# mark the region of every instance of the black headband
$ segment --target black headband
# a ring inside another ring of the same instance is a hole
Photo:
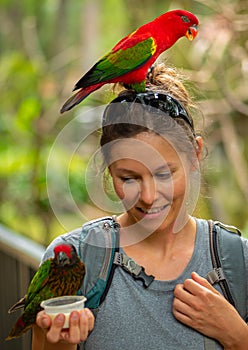
[[[152,107],[152,111],[154,114],[154,110],[162,111],[174,119],[177,118],[182,118],[191,128],[194,135],[194,128],[193,123],[187,112],[183,106],[174,98],[167,94],[156,92],[148,89],[145,93],[141,93],[125,94],[119,96],[113,100],[109,106],[113,103],[117,103],[118,102],[122,104],[126,102],[131,103],[135,102],[147,107]],[[108,107],[105,111],[103,118],[103,122],[106,121]],[[149,108],[148,111],[149,113]]]

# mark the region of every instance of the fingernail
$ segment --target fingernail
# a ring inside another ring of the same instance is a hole
[[[71,320],[75,321],[78,320],[78,313],[76,312],[72,312],[71,315]]]
[[[50,325],[50,323],[47,317],[43,317],[41,321],[42,323],[42,325],[44,328],[48,328]]]
[[[56,322],[61,323],[61,324],[64,323],[65,317],[63,314],[60,314],[56,316]]]

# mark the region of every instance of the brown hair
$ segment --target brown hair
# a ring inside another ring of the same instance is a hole
[[[111,102],[106,108],[103,116],[102,129],[100,144],[102,148],[102,153],[106,164],[109,164],[109,156],[111,148],[111,142],[123,138],[129,138],[143,132],[153,132],[169,139],[178,150],[182,152],[186,152],[191,159],[192,157],[192,151],[195,155],[198,145],[195,136],[194,122],[190,111],[195,108],[195,106],[186,89],[181,76],[175,69],[166,67],[164,64],[158,64],[151,68],[147,76],[147,84],[148,90],[155,93],[168,95],[176,100],[186,111],[189,122],[179,116],[175,118],[171,116],[169,112],[165,112],[158,109],[150,108],[146,105],[139,103],[135,103],[135,97],[136,93],[132,90],[123,90],[116,99]],[[105,147],[109,144],[109,147]]]

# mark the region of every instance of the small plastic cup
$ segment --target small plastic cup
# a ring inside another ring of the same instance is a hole
[[[65,321],[63,327],[64,328],[69,328],[69,316],[71,312],[76,310],[78,311],[83,309],[85,304],[86,299],[87,300],[84,296],[80,296],[74,295],[76,296],[63,296],[49,299],[42,301],[40,305],[45,310],[46,314],[50,316],[53,321],[54,317],[62,312],[65,316]]]

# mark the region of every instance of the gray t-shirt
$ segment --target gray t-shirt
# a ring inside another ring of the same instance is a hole
[[[196,219],[197,225],[197,232],[194,252],[190,261],[181,275],[174,280],[166,281],[154,280],[148,288],[144,288],[141,281],[134,280],[132,276],[119,267],[116,268],[112,282],[105,300],[98,310],[94,329],[85,343],[81,345],[81,349],[90,350],[160,350],[175,350],[179,349],[188,350],[204,350],[204,338],[201,334],[177,321],[172,314],[173,292],[176,285],[191,277],[191,272],[195,271],[200,275],[204,277],[212,268],[212,263],[209,248],[208,222],[204,220]],[[243,242],[246,264],[248,267],[248,248],[247,241],[243,238]],[[216,349],[223,349],[220,345],[216,344]]]

